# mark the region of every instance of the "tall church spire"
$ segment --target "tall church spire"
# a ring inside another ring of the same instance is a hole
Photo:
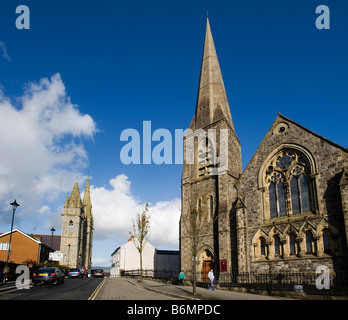
[[[69,205],[71,206],[73,205],[75,207],[80,207],[81,205],[80,191],[79,190],[78,182],[76,181],[71,194],[69,201]]]
[[[234,127],[222,76],[219,63],[216,52],[211,30],[209,20],[207,17],[207,22],[203,55],[200,75],[199,88],[197,98],[195,116],[191,124],[190,128],[194,130],[205,127],[222,119],[225,119],[234,132]]]
[[[92,212],[92,205],[90,197],[90,186],[89,177],[88,177],[85,188],[83,200],[84,212],[85,218],[94,220],[93,219]]]
[[[89,176],[87,179],[84,195],[83,201],[83,205],[91,205],[90,194],[90,189]]]

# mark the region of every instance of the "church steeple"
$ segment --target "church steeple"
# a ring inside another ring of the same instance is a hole
[[[84,210],[85,218],[92,219],[93,219],[92,214],[92,205],[90,197],[90,185],[89,178],[88,176],[84,193],[83,202],[82,202],[85,209]]]
[[[232,130],[234,131],[234,127],[222,76],[219,63],[217,56],[215,47],[210,26],[209,20],[207,17],[207,21],[205,38],[203,55],[200,74],[199,87],[197,98],[195,116],[190,126],[190,129],[194,130],[205,127],[220,120],[225,119]]]
[[[183,166],[182,182],[182,200],[180,226],[180,242],[181,268],[189,270],[192,266],[192,247],[190,233],[192,233],[189,220],[192,212],[192,208],[197,208],[197,204],[207,198],[206,206],[209,210],[210,219],[205,224],[204,234],[201,239],[207,249],[207,256],[211,257],[210,263],[218,272],[221,260],[226,262],[226,270],[235,270],[236,266],[235,256],[231,249],[234,240],[231,219],[236,214],[234,205],[238,199],[238,180],[242,172],[241,145],[235,131],[213,39],[208,18],[207,20],[206,30],[195,114],[185,138],[185,162]],[[194,154],[194,162],[186,161],[186,156]],[[209,131],[216,133],[216,137],[209,137]],[[202,131],[206,139],[201,138]],[[213,162],[214,158],[219,160],[215,163]]]
[[[83,201],[83,205],[91,205],[90,194],[90,189],[89,176],[87,179],[84,195]]]
[[[64,208],[67,208],[69,205],[69,195],[67,194],[64,206]]]
[[[85,266],[90,272],[91,264],[93,237],[93,226],[94,224],[92,212],[92,204],[90,194],[90,190],[89,177],[86,183],[83,200],[82,202],[78,182],[76,181],[70,196],[67,195],[64,206],[64,211],[62,215],[62,230],[60,250],[63,254],[63,259],[62,264],[70,267]]]
[[[81,198],[79,189],[78,182],[76,181],[71,194],[69,201],[69,206],[80,207],[81,207]]]

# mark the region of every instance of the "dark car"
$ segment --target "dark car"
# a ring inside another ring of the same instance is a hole
[[[103,269],[95,269],[93,273],[93,277],[104,277],[105,274]]]
[[[82,271],[78,268],[73,268],[69,270],[68,274],[69,278],[82,278],[84,275]]]
[[[65,274],[58,268],[54,267],[43,267],[45,268],[41,268],[37,269],[35,273],[33,273],[32,282],[35,285],[39,283],[52,284],[56,283],[54,284],[64,283]]]

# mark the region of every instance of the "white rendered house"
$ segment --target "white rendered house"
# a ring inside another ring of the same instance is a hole
[[[126,244],[116,249],[111,256],[111,263],[110,277],[117,277],[121,276],[121,271],[125,271],[136,270],[140,269],[140,256],[139,252],[132,241],[128,241]],[[142,262],[143,270],[154,270],[154,261],[155,253],[156,249],[148,241],[144,247],[142,254]]]
[[[148,242],[147,242],[143,250],[142,256],[143,258],[143,267],[144,275],[148,276],[165,277],[172,277],[176,278],[179,272],[179,251],[165,250],[158,250]],[[118,248],[111,254],[111,262],[110,277],[120,277],[124,271],[129,274],[133,269],[135,272],[140,269],[140,255],[133,242],[129,241],[124,245]]]

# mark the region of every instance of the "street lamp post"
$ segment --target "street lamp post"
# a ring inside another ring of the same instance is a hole
[[[52,251],[54,251],[53,248],[53,235],[56,230],[55,230],[53,226],[50,230],[52,234],[51,241],[51,247]]]
[[[11,229],[9,245],[7,259],[7,265],[9,261],[10,252],[11,254],[10,248],[11,250],[11,244],[12,236],[13,226],[15,211],[18,206],[21,206],[16,202],[16,198],[14,201],[15,202],[10,203],[11,207],[12,205],[13,213],[12,218]]]
[[[69,267],[70,265],[70,250],[71,244],[68,244],[68,260],[67,263]]]

